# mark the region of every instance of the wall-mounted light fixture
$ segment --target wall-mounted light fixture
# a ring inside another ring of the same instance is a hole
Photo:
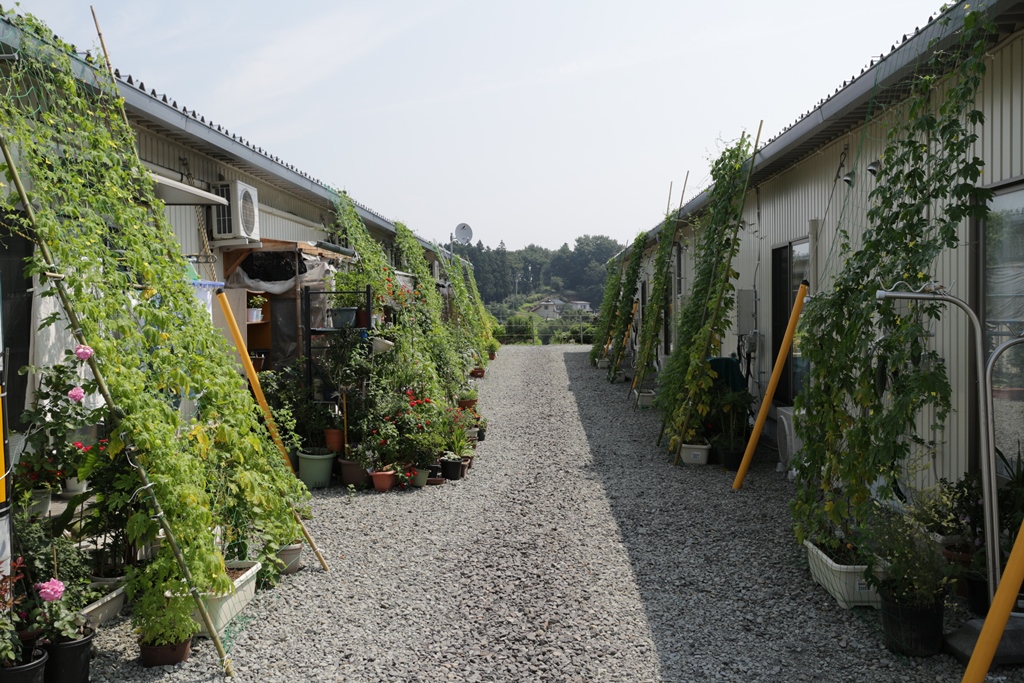
[[[867,170],[872,177],[876,176],[878,172],[882,169],[882,165],[880,160],[876,160],[867,165]]]
[[[847,173],[842,177],[843,182],[850,186],[853,186],[855,178],[855,171],[851,171]]]

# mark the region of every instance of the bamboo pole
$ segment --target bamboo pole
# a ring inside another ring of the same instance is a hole
[[[291,470],[291,462],[263,393],[243,339],[223,288],[218,288],[217,297],[234,340],[249,381],[275,444]],[[324,571],[329,571],[329,567],[325,559],[298,513],[292,505],[292,512],[302,531],[303,536],[318,559]]]
[[[234,671],[215,626],[195,585],[190,572],[144,467],[129,457],[129,462],[138,472],[153,506],[157,512],[157,518],[179,565],[205,626],[214,644],[226,675],[233,677]],[[32,228],[34,241],[38,246],[47,267],[56,272],[57,267],[46,241],[39,235],[35,214],[4,136],[0,133],[0,147]],[[73,336],[79,344],[87,344],[80,321],[65,288],[63,278],[52,281],[65,314],[68,318]],[[97,383],[97,387],[111,412],[111,419],[115,426],[119,424],[124,414],[116,405],[106,383],[94,353],[87,361]],[[129,449],[126,445],[126,458]]]
[[[742,191],[736,218],[736,225],[734,233],[739,230],[739,224],[741,220],[747,191],[753,172],[760,138],[763,126],[763,120],[761,120],[755,140],[748,170],[748,174]],[[712,310],[711,329],[716,324],[721,307],[721,303],[725,290],[724,283],[720,281],[716,303]],[[705,351],[703,355],[705,359],[710,352],[713,334],[708,334],[705,340]],[[688,410],[685,415],[685,419],[681,433],[685,434],[688,430],[692,411]],[[724,264],[724,271],[721,280],[728,281],[731,268],[731,260]],[[678,464],[682,446],[681,441],[677,449],[674,464]]]
[[[650,352],[650,348],[645,347],[640,350],[639,354],[642,362],[635,375],[630,388],[630,393],[637,389],[637,394],[633,401],[633,409],[636,410],[639,400],[639,393],[638,388],[642,386],[642,382],[646,379],[649,369],[649,362],[646,357]],[[688,181],[689,170],[687,171],[680,197],[680,201],[679,208],[673,218],[673,227],[672,234],[670,239],[674,242],[679,226],[679,219],[681,211],[683,199]],[[670,316],[671,307],[670,307],[659,312],[659,319],[661,315]],[[668,215],[670,211],[670,205],[666,210],[666,220],[663,228],[667,229]],[[657,298],[657,293],[652,291],[652,300]],[[670,192],[669,203],[671,200],[671,184],[670,187]],[[654,340],[652,338],[649,343],[653,344]],[[663,294],[668,293],[668,288]],[[670,262],[669,270],[672,266]]]
[[[616,367],[610,369],[611,374],[615,373],[621,365],[622,359],[625,353],[625,347],[628,341],[632,326],[639,303],[639,299],[634,299],[630,317],[623,340],[622,345],[623,352],[620,355]]]
[[[780,380],[802,310],[809,284],[805,279],[799,287],[790,318],[764,398],[741,464],[731,487],[735,490],[741,488],[765,423],[775,391]]]
[[[602,359],[607,358],[609,349],[614,332],[614,327],[613,323],[617,316],[618,310],[618,304],[616,304],[609,317],[609,328],[606,343],[601,357]],[[626,265],[626,259],[623,257],[620,267],[619,281],[620,291],[622,286],[621,283],[622,278]],[[617,295],[616,298],[616,302],[618,302],[621,297]]]

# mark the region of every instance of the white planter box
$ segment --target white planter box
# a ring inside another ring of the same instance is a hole
[[[655,396],[655,391],[642,391],[637,394],[637,407],[652,407]]]
[[[680,452],[680,460],[686,464],[703,465],[707,464],[711,447],[710,444],[682,444]]]
[[[600,369],[607,369],[609,365],[609,359],[597,359],[597,367]]]
[[[257,573],[261,568],[261,563],[253,561],[228,562],[228,568],[247,568],[244,574],[235,579],[234,583],[235,589],[233,593],[221,596],[208,595],[204,597],[204,603],[211,619],[219,634],[223,634],[226,626],[234,617],[238,615],[253,598],[255,594]],[[209,633],[206,628],[198,609],[192,612],[192,617],[200,627],[199,635],[209,637]]]
[[[880,607],[880,598],[876,590],[865,581],[864,576],[866,565],[838,565],[814,544],[805,540],[804,544],[807,548],[810,571],[814,580],[836,599],[837,603],[844,609],[857,606]]]
[[[97,627],[115,617],[120,613],[125,601],[125,591],[124,586],[120,586],[103,597],[88,605],[81,610],[81,613],[89,619],[93,627]]]

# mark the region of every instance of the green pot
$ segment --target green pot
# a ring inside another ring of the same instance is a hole
[[[416,475],[410,479],[410,484],[415,487],[424,487],[426,484],[429,477],[430,471],[429,467],[420,467],[416,468]]]
[[[306,485],[310,489],[324,488],[329,486],[332,472],[335,453],[326,449],[310,449],[298,451],[299,467],[299,477]]]

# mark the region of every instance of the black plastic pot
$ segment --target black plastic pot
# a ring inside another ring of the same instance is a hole
[[[45,667],[44,683],[88,683],[91,656],[92,642],[95,632],[93,631],[83,638],[68,642],[47,644],[43,646],[50,656]]]
[[[940,596],[932,605],[921,605],[905,604],[883,594],[881,598],[882,626],[886,648],[895,653],[918,657],[929,657],[938,654],[942,647],[944,602]]]
[[[441,459],[441,470],[443,478],[450,480],[458,480],[462,478],[462,464],[461,460],[453,460]]]
[[[724,468],[730,471],[738,471],[742,462],[745,452],[745,448],[733,449],[722,447],[716,449],[720,452],[721,463]]]
[[[46,664],[48,660],[48,652],[37,648],[32,654],[37,657],[29,663],[7,668],[0,669],[2,680],[8,683],[44,683],[44,675]]]

